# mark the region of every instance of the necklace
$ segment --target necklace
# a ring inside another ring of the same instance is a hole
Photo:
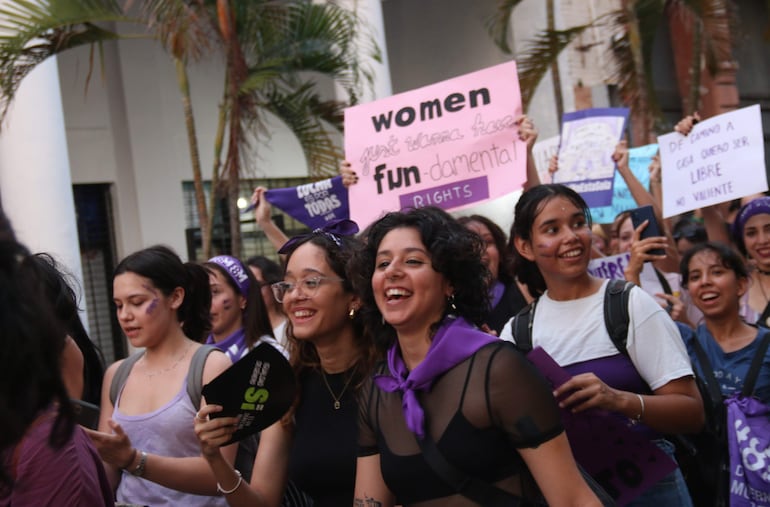
[[[321,372],[322,379],[327,389],[334,401],[333,406],[335,410],[339,410],[341,406],[341,399],[348,387],[354,375],[357,368],[357,364],[351,372],[346,381],[339,395],[335,395],[328,381],[325,373],[322,367],[320,370]]]
[[[176,368],[176,367],[186,356],[191,346],[190,342],[177,360],[170,366],[163,369],[152,372],[145,372],[145,376],[151,379],[156,376],[166,373]],[[146,362],[146,355],[145,360]]]
[[[755,269],[761,274],[766,276],[770,276],[770,271],[767,271],[763,270],[757,266],[755,266]]]

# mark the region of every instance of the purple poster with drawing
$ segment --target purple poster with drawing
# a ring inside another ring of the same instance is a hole
[[[612,203],[615,167],[612,155],[622,137],[628,115],[628,108],[598,108],[565,113],[562,120],[561,140],[558,152],[558,170],[554,175],[554,183],[562,183],[579,192],[590,208],[608,206]]]
[[[575,460],[622,506],[628,503],[676,469],[676,464],[650,440],[648,435],[630,428],[628,419],[620,415],[601,410],[590,410],[579,413],[573,413],[567,409],[561,409],[562,419]],[[572,378],[570,374],[556,363],[544,349],[536,347],[526,356],[555,388]]]
[[[293,187],[280,189],[270,189],[265,192],[265,197],[270,203],[312,229],[323,227],[329,221],[349,218],[348,192],[342,183],[342,176],[338,176],[331,178]]]

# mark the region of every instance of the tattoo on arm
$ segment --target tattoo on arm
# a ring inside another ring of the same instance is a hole
[[[371,497],[364,495],[363,499],[359,498],[355,498],[354,507],[382,507],[382,502],[378,501]]]

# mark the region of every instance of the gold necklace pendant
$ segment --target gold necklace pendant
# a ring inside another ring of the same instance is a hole
[[[333,406],[334,410],[339,410],[341,407],[341,399],[348,387],[355,373],[356,368],[354,367],[346,381],[339,395],[335,395],[328,381],[325,373],[322,367],[320,370],[321,374],[324,384],[327,389],[333,400]]]

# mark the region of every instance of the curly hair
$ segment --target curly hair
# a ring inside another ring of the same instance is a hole
[[[296,242],[286,254],[284,266],[288,266],[290,259],[299,247],[308,243],[316,246],[324,251],[326,260],[332,271],[342,279],[342,287],[346,293],[355,293],[351,279],[347,276],[346,269],[355,253],[360,247],[360,241],[350,236],[335,236],[339,244],[327,234],[319,233],[313,233]],[[360,385],[372,369],[380,355],[374,343],[369,335],[365,333],[360,311],[351,320],[353,326],[358,354],[355,364],[356,377],[353,385]],[[287,338],[289,343],[290,361],[298,377],[308,370],[316,369],[320,370],[320,359],[314,344],[307,340],[299,340],[294,336],[292,324],[290,318],[287,324]]]
[[[375,268],[375,262],[379,245],[387,233],[398,228],[415,228],[430,255],[433,269],[445,277],[454,288],[454,313],[479,326],[483,324],[490,310],[490,304],[488,292],[491,274],[481,260],[485,247],[478,234],[467,229],[446,212],[436,207],[423,207],[399,212],[390,212],[375,222],[367,229],[363,247],[350,264],[348,274],[362,299],[363,305],[361,312],[367,330],[383,348],[390,346],[396,339],[395,329],[383,321],[382,314],[376,304],[371,281]]]
[[[533,224],[545,205],[554,198],[561,197],[565,198],[582,211],[586,218],[588,227],[591,228],[591,217],[589,208],[581,196],[569,187],[559,184],[542,184],[531,188],[523,193],[516,204],[514,214],[514,221],[511,228],[509,244],[513,253],[514,260],[513,264],[515,276],[527,286],[531,295],[536,298],[546,291],[546,284],[542,274],[535,262],[527,259],[521,255],[514,246],[515,237],[525,241],[531,241]]]
[[[487,217],[476,214],[459,217],[457,220],[460,224],[466,227],[471,223],[476,222],[486,227],[489,231],[499,255],[498,280],[506,285],[514,282],[515,278],[513,274],[513,255],[508,245],[508,241],[505,233],[500,226]]]

